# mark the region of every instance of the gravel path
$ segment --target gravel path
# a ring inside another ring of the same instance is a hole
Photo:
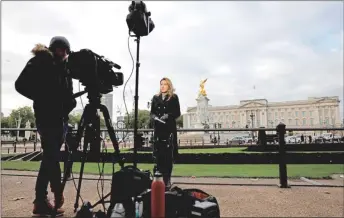
[[[180,187],[193,187],[201,189],[215,196],[219,201],[221,212],[221,217],[296,217],[344,217],[344,187],[315,187],[311,184],[301,180],[292,180],[288,182],[293,186],[289,189],[281,189],[276,186],[279,180],[273,179],[242,179],[198,178],[173,178],[173,181],[177,183],[195,182],[200,183],[221,183],[221,185],[196,185],[176,184]],[[34,194],[35,177],[14,176],[2,175],[2,204],[1,213],[2,217],[31,217],[32,205]],[[72,217],[76,193],[73,182],[69,181],[66,186],[65,192],[65,217]],[[92,203],[95,203],[99,198],[97,192],[97,181],[85,180],[82,187],[81,196]],[[334,180],[317,180],[317,182],[324,184],[339,185],[343,185],[344,179],[336,179]],[[35,176],[36,172],[11,171],[3,170],[1,174],[10,174],[12,173]],[[110,186],[110,182],[106,180],[104,193],[107,194]],[[87,178],[96,178],[96,176],[87,175]],[[262,186],[265,184],[271,186]],[[235,184],[241,184],[240,186]]]

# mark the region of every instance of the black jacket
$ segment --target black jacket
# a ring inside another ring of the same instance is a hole
[[[175,146],[176,146],[177,140],[177,131],[176,120],[181,114],[180,109],[180,105],[178,96],[175,94],[169,99],[168,100],[169,96],[167,96],[163,101],[162,96],[163,95],[155,95],[152,100],[151,109],[151,117],[153,120],[155,116],[156,117],[161,118],[164,114],[168,114],[168,118],[166,124],[161,124],[158,122],[154,122],[155,126],[154,131],[154,138],[159,137],[168,137],[169,134],[173,133]]]
[[[76,106],[76,101],[72,98],[73,92],[73,85],[71,77],[68,74],[65,63],[56,64],[51,53],[48,48],[41,44],[38,44],[32,51],[34,57],[29,60],[15,83],[16,90],[22,95],[32,100],[36,118],[36,121],[41,122],[49,121],[47,122],[59,121],[62,119],[67,119],[69,114]]]

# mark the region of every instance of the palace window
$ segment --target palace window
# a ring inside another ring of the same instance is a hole
[[[302,113],[303,118],[304,117],[306,117],[306,112],[304,110]]]
[[[314,121],[312,117],[310,120],[311,125],[314,125]]]
[[[298,117],[298,111],[295,111],[295,116]]]
[[[309,115],[312,116],[312,111],[309,111]]]
[[[299,119],[295,119],[295,123],[297,127],[299,125],[298,120]]]
[[[303,119],[303,124],[305,127],[306,123],[306,119]]]

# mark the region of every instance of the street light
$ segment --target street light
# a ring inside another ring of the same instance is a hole
[[[254,128],[254,118],[255,116],[251,110],[250,118],[251,116],[252,128]],[[254,133],[252,129],[252,138],[254,141]]]
[[[269,127],[270,125],[272,129],[273,126],[273,121],[271,120],[268,121]]]

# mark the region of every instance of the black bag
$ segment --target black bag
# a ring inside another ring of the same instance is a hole
[[[114,173],[111,186],[111,190],[110,205],[108,209],[108,216],[110,216],[114,207],[117,203],[121,203],[125,209],[126,217],[134,217],[135,213],[135,206],[134,201],[131,199],[140,195],[146,191],[151,188],[152,178],[150,171],[142,171],[137,168],[133,166],[125,166],[120,170]]]
[[[126,166],[113,174],[111,192],[111,202],[117,203],[139,195],[146,191],[146,190],[151,188],[152,179],[150,171],[142,171],[137,168],[133,166]]]
[[[184,217],[189,217],[212,218],[220,218],[220,211],[218,203],[215,197],[201,190],[197,189],[182,189],[178,187],[174,187],[169,191],[165,191],[165,217],[171,218]],[[142,194],[143,204],[143,218],[151,218],[151,194],[150,190]]]

